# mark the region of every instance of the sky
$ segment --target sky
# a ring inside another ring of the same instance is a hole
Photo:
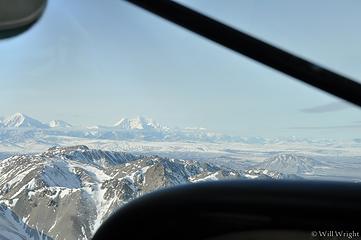
[[[347,139],[361,137],[361,109],[351,105],[237,54],[162,19],[119,0],[66,0],[49,2],[44,16],[31,30],[15,38],[0,41],[0,117],[16,112],[21,112],[45,122],[54,119],[61,119],[76,125],[111,125],[123,117],[143,116],[152,118],[165,125],[183,127],[204,127],[212,130],[236,135],[273,137],[288,136]],[[322,0],[318,1],[256,0],[231,0],[227,1],[207,0],[182,0],[181,2],[248,33],[357,80],[361,80],[361,34],[359,30],[361,2],[356,0],[336,1]]]

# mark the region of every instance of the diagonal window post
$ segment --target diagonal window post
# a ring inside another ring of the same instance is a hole
[[[165,0],[127,0],[127,1],[185,28],[223,46],[257,61],[297,79],[312,86],[322,90],[356,105],[361,106],[361,84],[355,81],[299,57],[251,36],[191,9],[173,1]]]

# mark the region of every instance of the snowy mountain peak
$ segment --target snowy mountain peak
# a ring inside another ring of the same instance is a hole
[[[129,130],[133,129],[144,130],[157,129],[161,129],[165,128],[163,127],[155,121],[152,119],[139,116],[139,117],[128,119],[130,118],[123,118],[116,123],[115,122],[114,127],[118,127],[117,128]]]
[[[4,121],[4,125],[8,127],[19,127],[24,121],[28,117],[21,113],[16,113],[12,115],[5,118]]]
[[[68,128],[72,127],[72,125],[62,120],[53,120],[48,123],[48,124],[50,128]]]
[[[3,125],[4,127],[15,128],[47,128],[47,125],[44,124],[39,121],[28,116],[24,114],[20,113],[16,113],[12,115],[7,117],[3,120]]]
[[[45,157],[49,159],[69,159],[87,164],[105,167],[108,166],[112,166],[120,164],[127,162],[133,161],[139,157],[132,154],[123,152],[104,151],[95,149],[90,149],[85,145],[74,145],[76,146],[62,147],[53,147],[42,153],[39,156]]]

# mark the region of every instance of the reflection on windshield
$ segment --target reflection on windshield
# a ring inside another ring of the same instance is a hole
[[[361,178],[360,167],[361,161],[360,110],[342,101],[338,100],[246,59],[123,2],[70,1],[62,2],[52,1],[38,25],[24,35],[0,43],[0,69],[2,73],[0,135],[0,239],[89,239],[105,219],[118,207],[148,192],[175,185],[225,179],[308,180],[327,180],[359,182]]]

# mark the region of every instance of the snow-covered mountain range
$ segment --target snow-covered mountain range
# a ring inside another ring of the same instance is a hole
[[[236,178],[241,179],[317,179],[342,180],[360,182],[361,154],[361,143],[358,139],[342,143],[332,140],[313,140],[293,137],[269,139],[261,137],[241,137],[212,132],[202,128],[173,128],[164,126],[149,118],[139,117],[132,119],[123,118],[111,126],[78,127],[61,120],[55,120],[45,123],[21,113],[17,113],[0,119],[0,239],[38,239],[89,239],[105,218],[117,207],[145,193],[164,187],[201,181]]]
[[[273,171],[243,171],[208,163],[195,161],[164,158],[157,156],[142,156],[121,152],[104,151],[93,149],[82,145],[70,147],[53,147],[42,153],[12,156],[0,162],[0,228],[6,229],[1,234],[13,240],[24,239],[19,236],[11,235],[11,229],[7,231],[6,226],[10,225],[18,229],[19,234],[26,235],[26,239],[33,239],[29,236],[42,236],[37,239],[45,239],[49,236],[55,239],[90,239],[94,232],[111,212],[119,206],[143,194],[160,188],[182,184],[203,181],[234,178],[239,179],[299,179],[299,177],[280,173]],[[16,221],[16,224],[4,223]]]
[[[112,126],[75,126],[63,120],[55,120],[45,123],[21,113],[16,113],[12,115],[4,118],[0,122],[0,151],[2,144],[23,146],[27,142],[42,144],[48,147],[58,144],[54,139],[58,137],[67,137],[103,140],[113,140],[163,142],[199,142],[218,143],[222,142],[229,143],[236,143],[257,145],[282,144],[300,144],[319,145],[317,144],[327,145],[338,144],[337,142],[329,139],[313,140],[295,137],[281,138],[245,137],[224,134],[215,132],[202,128],[181,128],[164,126],[151,119],[142,117],[132,118],[122,118]],[[354,139],[353,144],[361,145],[361,141]]]
[[[164,126],[149,118],[140,117],[132,118],[122,118],[112,126],[103,126],[99,125],[95,126],[75,126],[62,120],[53,120],[48,123],[44,123],[40,121],[21,113],[17,113],[4,118],[0,124],[0,140],[7,139],[5,140],[11,141],[13,135],[23,135],[24,141],[29,135],[42,137],[42,135],[57,136],[64,136],[79,137],[99,139],[125,140],[174,141],[181,140],[198,141],[215,141],[222,140],[229,141],[233,139],[234,137],[207,131],[201,128],[197,129],[185,128],[187,129],[171,128]]]
[[[22,113],[15,113],[15,114],[5,117],[0,118],[0,127],[3,128],[17,128],[38,129],[57,128],[72,127],[72,125],[62,120],[53,120],[48,123],[44,123]]]
[[[9,116],[0,118],[1,128],[23,128],[36,129],[59,128],[69,128],[74,127],[69,123],[62,120],[52,120],[47,123],[42,122],[33,118],[22,113],[15,113]],[[134,118],[122,118],[112,126],[105,127],[103,126],[99,126],[87,127],[90,128],[98,128],[96,129],[103,128],[108,129],[112,128],[120,130],[165,130],[170,129],[166,127],[161,125],[152,119],[143,117],[138,117]],[[86,125],[82,127],[87,128]]]

